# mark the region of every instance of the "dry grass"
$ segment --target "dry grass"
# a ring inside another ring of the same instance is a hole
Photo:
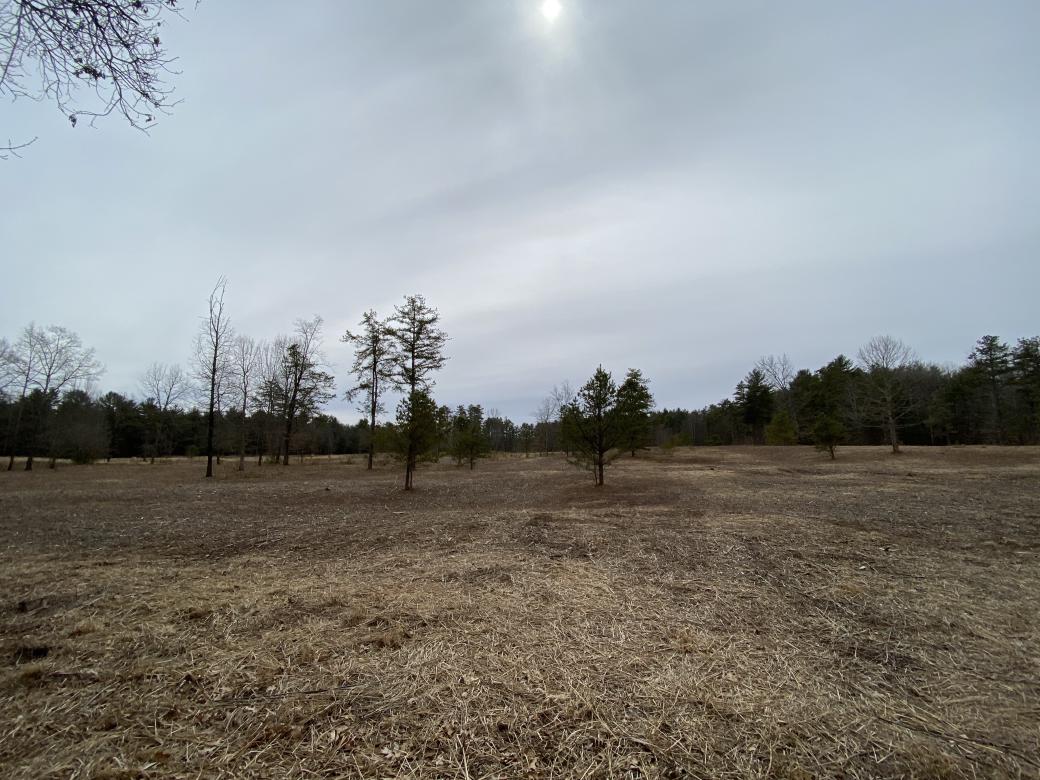
[[[895,459],[879,449],[845,449],[836,463],[805,449],[684,449],[619,461],[601,490],[556,458],[502,459],[470,471],[441,466],[421,471],[414,494],[400,492],[398,471],[327,461],[237,473],[226,463],[214,482],[201,480],[199,463],[119,464],[0,475],[0,586],[0,775],[7,778],[290,777],[909,777],[1040,777],[1040,451],[990,448],[915,450]]]

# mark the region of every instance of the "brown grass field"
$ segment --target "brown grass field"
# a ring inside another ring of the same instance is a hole
[[[602,489],[559,457],[501,458],[464,471],[446,463],[421,469],[410,495],[392,463],[367,474],[360,462],[319,461],[238,472],[226,461],[213,481],[202,480],[203,462],[119,463],[0,474],[0,778],[548,777],[847,778],[1040,777],[1040,450],[1033,448],[910,449],[898,458],[879,448],[843,448],[835,462],[807,448],[681,448],[616,461]]]

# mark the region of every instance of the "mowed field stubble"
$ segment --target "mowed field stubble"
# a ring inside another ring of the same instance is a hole
[[[227,460],[212,480],[202,480],[203,462],[117,463],[0,474],[1,585],[0,776],[7,778],[497,777],[908,778],[1040,777],[1040,451],[1036,448],[911,448],[897,457],[880,448],[843,448],[834,462],[808,448],[735,447],[663,450],[616,460],[602,489],[558,456],[490,459],[471,471],[445,463],[420,469],[414,493],[402,492],[400,468],[389,462],[367,473],[360,458],[236,470]]]

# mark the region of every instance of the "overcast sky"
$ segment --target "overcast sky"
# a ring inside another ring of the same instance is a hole
[[[798,366],[813,368],[883,332],[900,337],[930,361],[962,361],[978,336],[991,332],[1008,339],[1040,333],[1040,45],[1040,2],[695,2],[691,0],[561,0],[564,10],[551,25],[540,12],[541,0],[262,3],[207,0],[164,35],[182,73],[172,81],[182,103],[147,136],[112,119],[72,128],[52,104],[24,101],[0,106],[0,138],[39,138],[19,159],[0,162],[0,333],[11,338],[29,320],[75,329],[108,368],[101,387],[136,393],[136,378],[151,361],[186,362],[208,293],[220,273],[229,277],[227,303],[236,329],[260,338],[287,331],[296,317],[324,316],[327,353],[343,389],[351,353],[338,339],[370,307],[386,315],[405,293],[420,292],[439,309],[452,342],[434,394],[442,404],[481,402],[521,421],[559,380],[584,381],[600,363],[617,374],[638,366],[649,376],[659,405],[695,407],[724,398],[760,355],[787,352]],[[347,420],[358,416],[341,400],[330,409]]]

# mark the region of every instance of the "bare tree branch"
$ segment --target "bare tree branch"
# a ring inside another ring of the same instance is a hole
[[[173,106],[172,91],[163,81],[164,75],[176,73],[171,69],[174,59],[165,52],[159,31],[168,16],[180,14],[178,0],[0,0],[0,98],[52,99],[75,127],[81,117],[97,118],[115,114],[123,116],[133,128],[146,129]],[[83,86],[94,93],[83,107],[77,107]],[[0,157],[30,144],[31,142],[0,148]]]

